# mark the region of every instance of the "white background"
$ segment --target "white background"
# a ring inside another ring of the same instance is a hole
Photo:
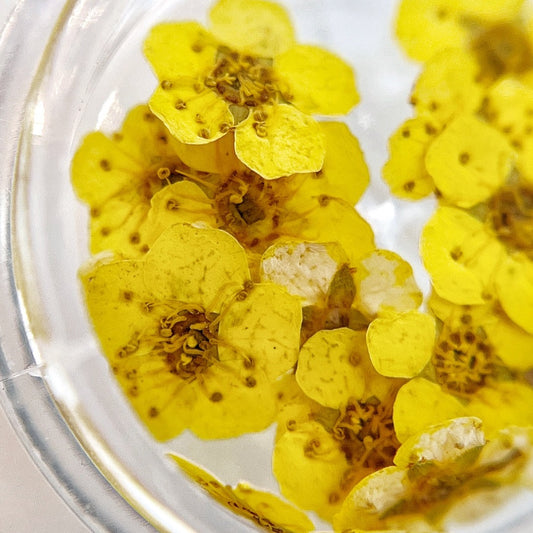
[[[0,533],[87,533],[87,529],[71,511],[49,485],[43,476],[33,463],[24,449],[19,442],[2,409],[0,407]],[[16,3],[16,0],[0,0],[0,29],[4,26],[9,14]]]

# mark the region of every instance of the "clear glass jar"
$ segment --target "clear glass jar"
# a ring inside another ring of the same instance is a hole
[[[62,4],[56,0],[27,0],[19,2],[0,42],[0,141],[2,147],[0,213],[0,300],[2,304],[0,370],[0,400],[28,451],[55,488],[92,531],[149,531],[153,530],[217,532],[256,531],[255,527],[221,507],[179,473],[164,453],[175,451],[205,465],[228,484],[243,478],[266,489],[277,489],[270,472],[271,431],[221,442],[201,442],[187,433],[168,443],[156,443],[136,418],[114,380],[90,328],[77,278],[78,268],[88,260],[88,211],[75,197],[70,184],[70,161],[83,135],[92,130],[114,131],[121,123],[129,107],[147,100],[156,82],[140,50],[148,29],[160,20],[205,19],[209,0],[72,0]],[[390,197],[380,177],[389,135],[410,112],[406,98],[418,67],[405,59],[391,37],[394,0],[286,0],[300,40],[330,47],[354,65],[363,102],[346,119],[363,147],[374,180],[358,208],[375,229],[377,245],[399,252],[414,265],[417,279],[426,292],[430,284],[418,258],[418,234],[433,205],[432,199],[407,207]],[[488,522],[484,531],[492,531],[524,516],[532,500],[519,500],[499,522]],[[511,531],[528,531],[533,521],[531,514],[527,523]]]

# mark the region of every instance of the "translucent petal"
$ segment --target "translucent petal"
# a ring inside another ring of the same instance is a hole
[[[195,22],[180,22],[176,23],[162,23],[153,27],[144,44],[144,53],[151,65],[160,80],[173,80],[180,77],[198,78],[214,65],[217,51],[217,43],[209,33],[199,24]]]
[[[128,344],[135,335],[147,328],[154,327],[154,316],[144,308],[144,303],[152,298],[149,289],[145,286],[142,274],[143,264],[137,261],[116,261],[107,263],[98,263],[85,269],[80,272],[80,277],[83,287],[89,315],[98,338],[104,352],[111,361],[117,360],[119,350]]]
[[[118,256],[126,258],[137,258],[143,256],[147,249],[147,241],[142,234],[142,226],[146,219],[149,206],[133,193],[127,199],[125,194],[119,198],[110,199],[99,209],[91,209],[91,220],[90,224],[91,238],[91,253],[95,254],[105,251],[112,251]]]
[[[485,437],[482,427],[481,420],[475,417],[460,417],[428,427],[424,432],[412,436],[406,440],[398,450],[394,459],[395,465],[406,468],[417,462],[433,461],[441,463],[455,460],[465,453],[469,449],[477,448],[485,444]]]
[[[320,423],[312,421],[300,426],[296,430],[285,432],[275,444],[273,459],[273,470],[281,489],[282,495],[302,508],[315,511],[322,519],[329,520],[339,508],[339,503],[332,495],[338,495],[342,476],[349,466],[345,457],[334,438],[324,428]]]
[[[321,169],[324,161],[325,151],[325,144],[322,131],[318,124],[312,117],[305,115],[292,106],[281,104],[264,108],[266,116],[265,121],[257,122],[254,112],[236,128],[235,139],[235,148],[238,158],[250,168],[266,179],[273,179],[297,173],[315,172]]]
[[[453,117],[463,113],[474,113],[479,109],[483,96],[483,87],[475,81],[479,68],[474,58],[461,49],[448,48],[437,53],[424,65],[424,69],[418,78],[411,94],[411,100],[418,115],[429,115],[440,126],[445,126]]]
[[[197,82],[192,77],[177,81],[171,81],[169,87],[158,86],[150,98],[149,105],[154,114],[160,118],[168,129],[180,142],[190,144],[205,144],[216,140],[225,135],[234,124],[234,120],[227,103],[216,93],[208,89],[202,89],[198,92],[194,86]]]
[[[274,389],[271,381],[262,370],[244,367],[243,360],[238,360],[215,363],[213,370],[203,375],[203,382],[199,385],[189,427],[199,438],[208,439],[215,439],[236,437],[245,433],[260,431],[269,426],[273,421],[276,415],[277,402]]]
[[[278,528],[285,528],[296,533],[304,533],[313,529],[313,525],[304,513],[303,513],[273,494],[255,489],[247,483],[241,482],[235,488],[225,485],[202,468],[175,454],[168,454],[191,479],[197,483],[215,499],[235,513],[252,520],[261,526],[265,526],[271,529]]]
[[[505,253],[501,244],[491,236],[481,222],[463,211],[450,207],[439,207],[422,231],[421,242],[421,253],[424,264],[431,276],[434,288],[441,297],[458,304],[484,304],[484,292],[491,281],[496,266]]]
[[[428,173],[425,166],[425,158],[427,150],[439,130],[428,117],[417,117],[406,121],[390,137],[388,146],[389,158],[383,167],[382,174],[392,193],[398,197],[413,200],[420,199],[430,194],[435,188],[432,178]]]
[[[296,372],[296,379],[301,388],[310,398],[327,407],[338,409],[347,403],[350,397],[362,398],[365,390],[365,368],[361,361],[367,354],[364,332],[357,332],[344,327],[332,330],[322,330],[314,335],[302,346],[298,360],[298,366]]]
[[[457,4],[455,0],[437,0],[433,1],[421,0],[403,0],[400,4],[397,16],[395,31],[401,45],[410,58],[420,61],[425,61],[429,59],[437,52],[449,47],[461,47],[466,41],[469,33],[467,26],[462,23],[461,14],[457,9]]]
[[[289,293],[299,297],[302,305],[311,305],[323,301],[327,294],[330,285],[339,267],[343,264],[348,262],[348,258],[340,246],[336,243],[310,243],[298,241],[281,241],[270,246],[262,256],[261,265],[261,280],[276,283],[286,288]]]
[[[483,422],[484,429],[488,439],[492,439],[499,430],[512,426],[533,426],[533,389],[529,384],[513,381],[495,382],[489,386],[479,389],[466,408],[469,415],[479,417]]]
[[[75,191],[79,198],[93,206],[99,206],[107,200],[121,193],[125,190],[131,190],[132,177],[141,173],[143,169],[142,164],[134,160],[127,154],[121,151],[115,142],[100,132],[93,132],[85,137],[82,144],[74,156],[72,163],[72,183]]]
[[[496,274],[495,283],[496,292],[504,310],[514,323],[521,327],[528,333],[533,334],[533,263],[525,257],[519,254],[511,257],[507,257],[499,267]]]
[[[441,134],[433,142],[426,153],[426,167],[440,193],[449,202],[460,207],[468,208],[488,199],[497,189],[503,185],[511,170],[515,159],[514,152],[505,137],[493,127],[472,116],[463,115],[453,120]]]
[[[384,318],[377,318],[371,322],[368,328],[366,337],[371,360],[376,370],[381,374],[388,377],[410,378],[419,374],[426,365],[431,357],[435,340],[435,321],[430,315],[416,311],[408,311],[404,313],[394,314]]]
[[[242,288],[250,276],[245,252],[235,239],[225,232],[215,229],[199,228],[184,224],[177,224],[164,231],[147,254],[144,271],[145,282],[156,297],[200,304],[209,311],[217,312],[226,296],[234,294]]]
[[[239,297],[223,310],[219,328],[219,358],[224,361],[240,357],[243,363],[263,369],[269,379],[274,381],[281,375],[293,367],[298,357],[301,319],[301,307],[297,298],[290,295],[281,287],[268,283],[255,285],[251,290],[243,291]]]
[[[263,57],[273,57],[291,47],[294,42],[294,33],[289,16],[281,6],[269,1],[261,0],[219,0],[210,11],[210,29],[217,38],[230,46],[243,52]]]
[[[259,525],[264,527],[265,523],[272,524],[272,528],[277,527],[284,531],[288,531],[296,533],[306,533],[314,530],[313,524],[304,513],[273,494],[267,492],[255,490],[249,485],[245,483],[239,483],[234,491],[236,497],[254,512],[260,514]]]
[[[355,75],[353,70],[344,60],[330,52],[318,47],[309,45],[296,45],[275,59],[274,68],[277,74],[287,82],[291,94],[290,103],[305,113],[330,115],[347,114],[359,101],[359,96],[355,83]]]
[[[375,250],[361,259],[354,274],[356,289],[357,306],[366,316],[373,318],[382,313],[407,311],[418,308],[422,302],[422,294],[416,283],[411,266],[396,253],[386,250]]]
[[[400,388],[397,395],[394,406],[393,418],[396,434],[400,442],[404,442],[411,436],[424,431],[428,427],[449,419],[466,416],[467,412],[461,402],[453,396],[442,391],[440,386],[423,378],[415,377]]]
[[[227,134],[212,142],[205,144],[192,144],[176,143],[175,150],[180,159],[187,165],[195,170],[204,172],[215,173],[227,176],[231,175],[234,171],[239,172],[244,171],[246,168],[240,160],[235,156],[234,141],[234,133],[230,130]]]
[[[370,226],[351,205],[339,198],[323,195],[313,198],[303,197],[298,195],[286,204],[286,208],[293,211],[293,216],[287,218],[280,230],[287,237],[316,242],[338,242],[347,254],[350,264],[354,264],[363,256],[367,254],[375,248],[373,231]]]
[[[153,196],[151,202],[151,208],[148,214],[146,222],[141,232],[144,240],[151,246],[164,230],[178,223],[193,223],[202,222],[212,227],[218,227],[211,201],[199,186],[189,181],[180,181],[166,187]]]
[[[317,196],[325,194],[342,198],[347,202],[353,205],[357,203],[369,184],[369,171],[357,138],[353,136],[347,126],[343,123],[331,121],[318,122],[325,136],[326,144],[326,153],[323,166],[321,170],[310,175],[302,184],[299,191],[309,196]]]

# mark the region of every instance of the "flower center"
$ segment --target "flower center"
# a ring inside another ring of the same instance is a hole
[[[217,342],[217,322],[208,319],[204,310],[198,306],[189,305],[161,319],[159,325],[158,337],[154,349],[163,356],[171,374],[175,374],[186,381],[194,380],[208,368],[218,359]]]
[[[220,227],[234,235],[242,245],[260,253],[274,240],[280,236],[276,231],[280,223],[281,208],[279,206],[288,195],[288,189],[280,182],[269,182],[253,173],[247,173],[241,175],[235,174],[231,176],[221,184],[215,193],[214,201],[219,221]]]
[[[351,466],[345,474],[341,484],[341,489],[348,491],[363,478],[370,473],[393,464],[393,459],[400,444],[394,431],[392,416],[395,392],[382,401],[374,396],[365,401],[352,401],[344,408],[334,425],[332,430],[334,438],[338,440],[341,448]]]
[[[533,259],[533,187],[519,183],[504,186],[488,202],[489,211],[487,219],[499,240],[514,251],[521,251]]]
[[[281,92],[272,67],[272,59],[256,57],[239,53],[226,47],[219,47],[215,66],[204,81],[205,86],[219,94],[228,104],[245,107],[256,107],[263,104],[271,104],[278,99]],[[284,95],[286,100],[288,95]]]
[[[471,318],[469,314],[461,317],[462,327],[453,329],[444,324],[435,348],[432,360],[436,373],[437,380],[443,388],[453,393],[464,396],[468,396],[474,393],[485,384],[487,378],[493,374],[495,358],[492,347],[486,340],[484,333],[481,329],[474,329],[471,325]]]

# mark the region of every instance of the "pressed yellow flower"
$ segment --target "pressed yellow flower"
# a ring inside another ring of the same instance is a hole
[[[273,533],[304,533],[314,530],[313,524],[305,514],[280,498],[271,493],[259,490],[244,482],[240,482],[234,487],[224,484],[212,475],[197,465],[180,456],[173,454],[169,454],[170,458],[174,460],[185,474],[206,491],[217,501],[235,513],[253,521],[259,526]]]
[[[444,131],[436,138],[428,149],[425,161],[427,170],[445,201],[460,207],[469,208],[486,200],[504,184],[512,169],[514,161],[514,151],[503,134],[486,123],[470,115],[461,115],[450,122]]]
[[[145,43],[145,53],[160,82],[150,101],[150,107],[182,143],[205,144],[224,136],[231,130],[235,130],[235,151],[240,160],[264,178],[272,179],[297,173],[318,171],[322,167],[325,151],[324,140],[318,125],[309,113],[345,114],[359,101],[353,71],[346,63],[333,54],[314,46],[293,45],[291,30],[286,13],[278,6],[262,0],[224,0],[215,5],[211,13],[212,34],[194,22],[161,24],[153,28]]]
[[[334,519],[335,530],[342,531],[357,527],[370,530],[390,528],[403,528],[409,531],[427,531],[440,530],[450,511],[468,495],[484,495],[488,492],[501,497],[505,495],[504,489],[511,483],[527,485],[529,481],[526,473],[531,466],[531,448],[533,437],[531,429],[515,428],[500,433],[486,443],[476,418],[451,421],[428,429],[404,444],[405,448],[398,451],[398,457],[402,459],[399,465],[383,469],[362,480],[347,497],[340,511]],[[478,499],[475,504],[469,506],[469,520],[485,511],[487,504]]]
[[[489,229],[480,221],[462,210],[451,207],[439,207],[423,229],[421,239],[421,253],[424,264],[432,279],[433,285],[438,295],[456,304],[483,304],[488,296],[496,267],[505,255],[505,248],[491,233]]]
[[[178,157],[176,148],[178,144],[170,135],[162,123],[152,114],[147,106],[140,105],[129,112],[120,131],[109,137],[100,132],[93,132],[85,137],[72,162],[72,184],[78,196],[90,206],[91,244],[91,253],[97,253],[104,250],[111,250],[126,257],[137,257],[146,252],[147,244],[142,233],[142,226],[147,217],[152,196],[166,185],[182,178],[182,173],[189,170]]]
[[[411,94],[411,101],[418,116],[429,116],[440,128],[444,126],[454,117],[462,114],[475,113],[481,105],[483,94],[483,89],[477,80],[479,67],[476,61],[461,48],[448,48],[439,52],[424,64],[424,68],[417,80]]]
[[[434,183],[425,166],[425,159],[428,148],[440,130],[429,117],[422,116],[406,120],[389,139],[389,157],[382,170],[383,178],[389,186],[393,194],[401,198],[417,200],[427,196],[436,189]]]
[[[341,170],[351,167],[342,162],[350,158],[350,153],[333,153],[326,158],[327,164],[323,173],[298,175],[269,181],[250,171],[234,172],[230,175],[202,178],[193,176],[198,185],[184,181],[170,185],[153,198],[149,224],[148,242],[154,240],[165,225],[185,221],[190,222],[195,215],[201,220],[229,232],[252,254],[262,254],[266,248],[281,238],[295,239],[319,242],[339,242],[346,252],[350,261],[354,261],[374,248],[373,233],[369,225],[345,199],[343,192],[352,199],[358,196]],[[343,194],[342,199],[334,194]],[[357,176],[352,178],[357,183]],[[343,178],[347,184],[342,184]]]
[[[423,297],[421,292],[416,283],[411,266],[396,253],[386,250],[374,250],[359,261],[355,266],[355,271],[353,275],[356,291],[356,307],[367,317],[372,319],[390,312],[402,312],[416,309],[421,305]]]
[[[345,495],[358,480],[377,469],[392,464],[392,458],[399,445],[392,426],[392,406],[396,390],[402,381],[389,379],[379,375],[373,368],[367,352],[364,332],[340,328],[317,332],[301,348],[296,375],[296,380],[304,392],[313,402],[301,400],[295,395],[294,406],[285,406],[283,417],[284,426],[278,434],[274,451],[274,471],[284,495],[302,508],[316,511],[323,519],[330,519],[339,508]]]
[[[407,378],[413,377],[420,373],[429,361],[432,354],[435,341],[435,321],[430,315],[413,310],[402,313],[391,313],[387,316],[374,319],[369,325],[366,336],[370,358],[375,369],[381,374],[388,377]]]
[[[494,354],[493,364],[499,360],[507,367],[515,371],[525,371],[533,367],[533,334],[528,333],[510,320],[502,309],[497,299],[488,301],[485,305],[473,306],[460,306],[449,302],[433,294],[429,303],[431,309],[439,319],[447,324],[449,329],[456,332],[461,330],[462,338],[469,337],[473,342],[477,337],[482,336],[482,346],[486,343],[492,347]],[[468,367],[472,364],[477,365],[477,356],[475,364],[468,362]],[[469,374],[465,367],[465,372]]]
[[[222,438],[262,429],[272,422],[276,408],[276,395],[272,382],[294,365],[298,352],[301,315],[300,303],[281,288],[272,284],[252,284],[245,252],[231,236],[219,230],[197,228],[187,225],[175,225],[165,231],[141,261],[116,261],[97,265],[82,275],[90,317],[104,351],[118,380],[141,419],[159,440],[171,438],[187,427],[202,438]]]

